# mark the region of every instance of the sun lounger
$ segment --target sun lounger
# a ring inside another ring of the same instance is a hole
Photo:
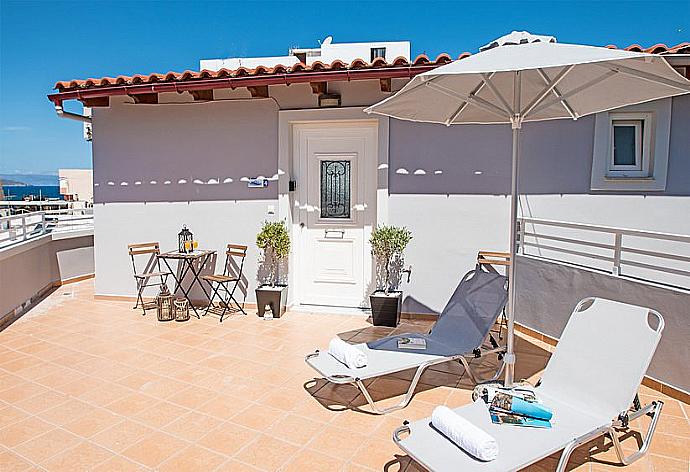
[[[507,280],[504,276],[478,269],[466,273],[429,334],[410,333],[386,337],[372,342],[354,345],[366,354],[368,362],[364,368],[351,369],[326,352],[317,351],[306,356],[306,362],[328,381],[337,384],[352,384],[358,387],[375,413],[383,414],[403,408],[409,403],[421,376],[428,367],[453,360],[461,362],[474,382],[478,381],[466,357],[480,358],[492,353],[501,356],[505,348],[499,345],[490,332],[507,303]],[[364,384],[366,380],[414,368],[417,369],[407,392],[399,404],[388,408],[378,408]],[[398,348],[398,339],[405,337],[423,337],[426,342],[426,349],[421,352]],[[491,344],[490,350],[482,348],[487,338]],[[501,361],[494,379],[499,376],[503,366]]]
[[[580,302],[571,316],[555,352],[549,361],[536,393],[554,412],[551,429],[544,429],[492,424],[487,406],[480,398],[475,403],[453,410],[493,437],[499,445],[498,459],[488,462],[482,462],[470,456],[431,426],[429,418],[403,425],[394,432],[393,439],[409,456],[433,472],[456,471],[504,472],[518,470],[562,450],[556,471],[563,472],[574,449],[602,435],[608,434],[622,463],[627,465],[646,454],[663,406],[661,400],[641,408],[637,396],[637,391],[660,339],[664,324],[660,314],[650,309],[597,298],[589,298]],[[628,456],[623,453],[615,428],[627,427],[628,422],[647,414],[652,419],[639,450]]]

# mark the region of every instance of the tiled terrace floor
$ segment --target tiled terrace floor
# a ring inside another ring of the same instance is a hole
[[[303,356],[317,347],[324,347],[335,333],[356,342],[389,333],[384,329],[371,327],[363,317],[289,312],[282,320],[264,321],[254,316],[230,316],[221,325],[215,316],[183,323],[158,323],[153,312],[144,317],[125,302],[94,301],[91,280],[60,288],[20,320],[0,334],[0,470],[147,470],[318,471],[421,470],[394,446],[390,433],[405,419],[413,420],[430,414],[436,404],[459,406],[469,401],[471,386],[456,365],[443,365],[427,373],[412,403],[405,409],[383,417],[356,411],[364,403],[353,388],[324,385],[304,363]],[[651,454],[628,468],[618,468],[614,452],[602,441],[581,447],[571,460],[571,468],[578,471],[609,470],[687,472],[690,437],[689,406],[667,398]],[[548,346],[520,338],[518,345],[518,376],[536,378],[548,358]],[[371,387],[378,397],[396,399],[406,389],[405,375],[376,380]],[[532,470],[553,470],[556,460],[548,457]],[[661,396],[643,386],[641,391],[644,402]],[[421,330],[427,326],[418,321],[399,328]]]

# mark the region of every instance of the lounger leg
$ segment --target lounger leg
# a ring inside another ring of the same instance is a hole
[[[608,431],[608,427],[601,427],[575,439],[564,448],[555,472],[565,472],[567,464],[574,450],[578,447],[604,434]]]
[[[470,367],[469,363],[463,355],[459,360],[462,364],[466,371],[470,377],[471,381],[476,384],[487,382],[492,382],[497,380],[501,375],[505,367],[505,363],[500,361],[500,364],[494,375],[488,379],[479,379]],[[496,348],[486,352],[482,354],[480,358],[485,356],[485,355],[499,352],[503,350],[503,348]]]
[[[418,367],[406,393],[402,400],[396,405],[386,408],[378,408],[375,403],[364,384],[360,379],[355,379],[355,383],[364,396],[374,413],[383,415],[403,408],[407,406],[413,397],[415,389],[424,371],[430,366],[451,361],[455,358],[449,358],[434,362],[422,364]]]
[[[619,459],[625,465],[629,465],[646,454],[656,429],[663,405],[663,401],[655,401],[650,404],[640,409],[633,412],[628,415],[629,421],[636,419],[644,415],[649,414],[653,417],[642,444],[639,450],[627,456],[625,455],[615,430],[614,427],[610,427],[608,433],[610,435]]]

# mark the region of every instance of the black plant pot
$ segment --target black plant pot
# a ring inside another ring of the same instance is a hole
[[[287,285],[279,285],[273,286],[265,284],[255,290],[257,302],[257,315],[262,318],[267,307],[272,311],[274,318],[279,318],[286,312],[288,289]]]
[[[400,321],[402,302],[402,292],[398,291],[390,292],[386,294],[382,291],[376,291],[370,295],[370,303],[372,315],[372,321],[375,326],[397,327]]]

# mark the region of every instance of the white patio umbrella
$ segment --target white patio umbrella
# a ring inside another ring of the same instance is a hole
[[[523,122],[566,118],[572,119],[629,105],[665,98],[690,92],[690,82],[674,70],[662,56],[600,47],[556,43],[552,37],[514,32],[490,43],[479,53],[416,76],[396,94],[366,109],[366,113],[375,113],[409,121],[446,124],[512,124],[512,170],[510,228],[509,302],[505,383],[508,387],[513,384],[514,366],[515,267],[519,147],[520,130]]]

